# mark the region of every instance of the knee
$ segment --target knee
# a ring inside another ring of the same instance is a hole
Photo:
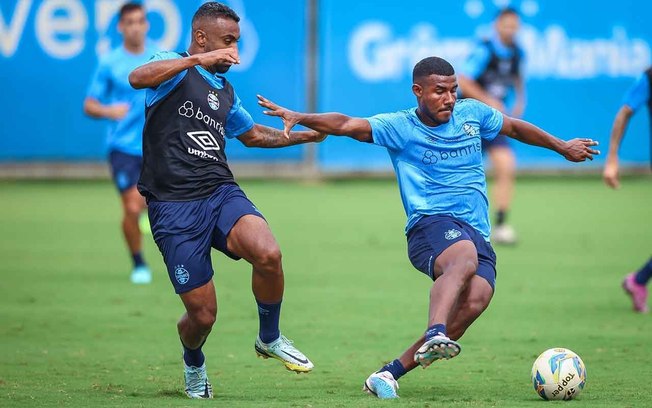
[[[123,207],[124,209],[124,214],[125,218],[132,219],[138,219],[142,210],[140,203],[131,201],[126,203],[125,203]]]
[[[281,267],[282,261],[282,254],[278,245],[269,245],[260,250],[256,258],[256,263],[257,269],[261,269],[267,273],[280,273],[282,269]]]
[[[209,307],[205,307],[194,311],[188,312],[190,319],[203,331],[210,331],[216,321],[217,317],[217,310]]]

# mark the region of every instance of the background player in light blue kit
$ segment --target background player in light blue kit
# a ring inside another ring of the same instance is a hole
[[[482,163],[481,140],[492,140],[500,133],[530,144],[548,148],[575,162],[591,159],[599,152],[590,148],[598,143],[590,139],[576,139],[566,142],[555,137],[527,122],[509,117],[479,101],[468,99],[457,102],[457,81],[453,66],[439,57],[430,57],[418,62],[414,68],[412,90],[417,99],[417,107],[393,113],[381,114],[368,118],[354,118],[339,113],[307,114],[289,111],[259,95],[259,104],[268,109],[267,115],[282,117],[287,135],[293,125],[300,124],[324,133],[348,136],[360,141],[377,144],[387,149],[395,170],[403,203],[408,219],[406,229],[409,257],[415,267],[434,280],[430,293],[428,328],[400,357],[369,376],[364,385],[364,390],[381,398],[396,398],[399,378],[419,365],[427,367],[435,360],[455,357],[462,349],[457,341],[487,307],[493,295],[496,275],[496,256],[489,242],[490,232],[485,176]]]
[[[652,85],[652,67],[644,72],[630,88],[626,94],[612,126],[609,149],[603,176],[605,183],[616,190],[620,185],[618,177],[619,166],[618,151],[626,129],[633,114],[646,103],[652,124],[652,102],[650,89]],[[647,304],[648,292],[646,286],[652,277],[652,257],[637,272],[628,274],[623,281],[623,287],[632,299],[634,310],[641,313],[646,313],[650,310]]]
[[[120,194],[123,208],[122,230],[133,261],[133,270],[131,274],[131,282],[139,284],[151,283],[151,273],[142,256],[142,241],[139,218],[146,206],[145,201],[136,188],[142,165],[142,132],[144,121],[145,92],[141,90],[133,90],[128,81],[128,75],[135,68],[145,63],[157,50],[146,42],[148,24],[143,6],[138,3],[127,3],[120,8],[118,28],[123,38],[123,44],[102,58],[93,76],[84,104],[84,112],[91,117],[110,120],[107,141],[109,152],[109,159],[113,180]]]
[[[480,42],[464,65],[459,80],[462,96],[477,99],[496,109],[513,117],[520,118],[524,111],[526,102],[523,70],[524,52],[516,42],[516,36],[520,26],[520,18],[515,9],[507,8],[500,11],[494,23],[494,29],[490,37]],[[517,237],[513,227],[506,222],[513,195],[516,161],[507,137],[499,134],[493,140],[482,140],[483,150],[487,152],[493,165],[495,180],[493,188],[493,205],[496,209],[496,215],[492,238],[494,243],[515,244]]]

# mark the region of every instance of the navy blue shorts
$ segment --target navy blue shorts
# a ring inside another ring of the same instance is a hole
[[[164,259],[170,279],[177,294],[184,293],[208,283],[213,276],[210,252],[213,247],[235,260],[241,259],[227,250],[227,237],[233,227],[242,216],[251,214],[265,219],[236,183],[221,184],[210,197],[198,200],[182,202],[157,201],[150,200],[148,210],[153,237]]]
[[[121,194],[136,185],[140,176],[142,164],[142,157],[134,155],[127,154],[113,149],[109,154],[109,162],[114,183],[116,187]]]
[[[482,139],[481,144],[482,142],[482,151],[484,152],[492,148],[497,147],[503,147],[510,148],[509,138],[507,136],[499,134],[493,139],[489,141],[489,140]]]
[[[473,242],[477,250],[478,258],[478,267],[476,274],[488,281],[492,288],[495,288],[496,274],[496,254],[491,246],[478,231],[466,223],[450,216],[442,215],[434,215],[432,216],[425,216],[416,223],[409,231],[407,236],[408,242],[408,256],[414,267],[434,280],[434,266],[436,258],[447,248],[458,241],[467,240]]]

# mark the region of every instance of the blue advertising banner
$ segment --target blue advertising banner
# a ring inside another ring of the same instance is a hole
[[[626,91],[650,64],[652,32],[647,19],[640,17],[652,14],[652,3],[633,0],[621,0],[616,8],[609,0],[579,0],[570,2],[559,0],[465,0],[444,2],[424,0],[405,2],[378,1],[373,3],[341,0],[321,0],[320,5],[320,74],[318,111],[337,111],[356,116],[365,116],[408,108],[417,105],[411,90],[411,74],[414,64],[426,56],[437,55],[449,60],[458,71],[478,41],[489,33],[498,9],[508,5],[517,9],[523,18],[519,41],[526,54],[525,75],[528,102],[523,117],[561,138],[590,137],[600,141],[602,152],[606,152],[612,122]],[[332,171],[390,169],[391,165],[384,149],[361,144],[344,138],[330,138],[320,146],[319,157],[322,168]],[[622,164],[648,164],[650,159],[650,135],[647,110],[643,108],[632,120],[621,149]],[[519,167],[558,167],[567,165],[562,158],[551,152],[514,142]],[[604,155],[594,165],[604,160]]]
[[[15,0],[0,2],[0,81],[2,92],[0,100],[0,161],[87,160],[103,159],[107,153],[104,145],[106,122],[90,119],[83,114],[82,106],[90,79],[100,56],[119,44],[119,35],[116,30],[118,10],[124,1],[109,0]],[[289,106],[305,109],[305,7],[302,1],[278,0],[273,7],[262,7],[261,1],[225,0],[241,17],[240,65],[235,67],[226,75],[246,107],[257,122],[279,127],[281,122],[263,115],[256,102],[256,94],[261,93]],[[190,41],[190,20],[202,1],[144,0],[151,26],[148,37],[163,50],[185,51]],[[303,159],[304,147],[268,150],[246,148],[236,140],[228,144],[228,155],[231,160],[296,161]]]

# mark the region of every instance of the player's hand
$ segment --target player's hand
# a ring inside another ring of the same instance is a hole
[[[260,95],[257,95],[259,105],[270,110],[263,111],[263,113],[269,116],[274,116],[279,117],[283,120],[284,128],[284,133],[285,137],[289,139],[289,135],[291,130],[296,124],[300,122],[301,118],[301,114],[282,107],[276,104],[271,101]],[[326,137],[325,134],[322,139]]]
[[[620,187],[618,174],[619,166],[617,160],[607,160],[603,173],[603,179],[606,185],[614,189],[618,189]]]
[[[240,62],[239,56],[237,48],[233,47],[219,49],[204,53],[196,54],[198,58],[200,65],[205,66],[224,65],[228,65],[239,64]]]
[[[115,104],[107,107],[106,114],[107,118],[114,120],[120,120],[124,118],[130,109],[130,105],[125,103],[121,103],[119,104]]]
[[[565,143],[563,155],[567,160],[574,162],[584,162],[586,159],[593,160],[593,155],[599,155],[600,151],[590,148],[593,146],[597,146],[599,142],[586,138],[576,138]]]

